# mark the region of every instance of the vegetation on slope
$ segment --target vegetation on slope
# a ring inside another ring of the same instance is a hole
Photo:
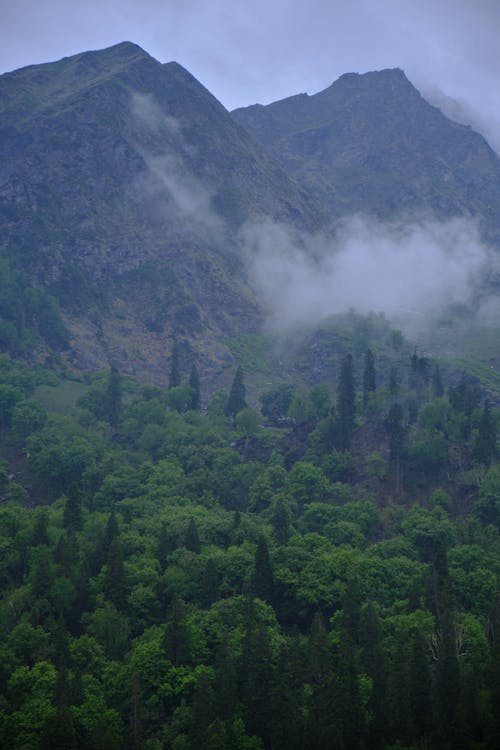
[[[215,393],[203,414],[199,409],[199,375],[193,368],[189,384],[180,377],[179,363],[172,362],[171,389],[164,390],[123,379],[115,368],[95,378],[72,411],[52,411],[43,378],[2,356],[0,363],[1,472],[0,541],[0,739],[9,748],[246,748],[439,748],[493,749],[498,733],[498,654],[500,623],[498,610],[500,477],[496,445],[498,415],[468,378],[448,384],[434,361],[402,347],[383,368],[377,354],[340,351],[333,356],[335,379],[308,387],[275,381],[261,395],[262,414],[247,405],[244,370],[236,371],[231,393]]]

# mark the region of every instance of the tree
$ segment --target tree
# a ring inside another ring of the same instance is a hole
[[[436,363],[433,370],[432,377],[432,382],[433,394],[435,398],[440,398],[444,395],[444,391],[442,379],[439,364]]]
[[[288,542],[290,521],[288,510],[282,495],[278,495],[277,499],[274,505],[270,519],[272,524],[274,537],[278,545],[284,545]]]
[[[376,375],[374,357],[372,351],[368,348],[365,357],[363,376],[363,405],[366,410],[370,396],[376,389]]]
[[[185,537],[185,548],[197,554],[199,554],[201,550],[201,546],[197,528],[195,520],[191,518],[188,525]]]
[[[496,426],[490,408],[488,399],[486,401],[482,411],[479,423],[478,432],[473,449],[473,455],[476,460],[489,466],[496,453]]]
[[[261,404],[261,411],[264,417],[268,417],[271,421],[275,423],[287,416],[288,410],[292,402],[294,390],[294,386],[287,384],[281,384],[275,388],[262,394],[260,398]]]
[[[181,382],[180,368],[179,361],[179,349],[178,342],[175,340],[172,348],[171,359],[170,371],[169,380],[169,389],[174,388],[180,386]]]
[[[255,554],[255,577],[254,588],[256,596],[264,601],[272,603],[273,599],[274,579],[272,567],[267,543],[263,535],[259,537]]]
[[[351,437],[355,421],[355,384],[352,354],[347,354],[342,361],[340,376],[337,391],[337,416],[339,428],[339,448],[342,450],[348,450],[350,446]]]
[[[257,433],[259,425],[259,415],[255,410],[249,407],[246,407],[237,413],[236,418],[236,426],[244,435],[247,439],[254,436]]]
[[[125,602],[125,575],[122,546],[119,538],[115,536],[110,545],[107,557],[106,577],[104,583],[104,588],[107,598],[115,605],[118,610],[122,608]]]
[[[406,428],[403,424],[403,411],[400,403],[395,403],[391,405],[386,422],[386,428],[389,435],[390,459],[395,468],[396,484],[396,492],[400,493],[402,485],[402,461],[406,451],[406,438],[407,432]]]
[[[192,392],[191,405],[191,409],[194,411],[199,411],[201,407],[201,403],[200,386],[199,377],[197,368],[195,364],[193,364],[190,374],[189,379],[189,386]]]
[[[122,407],[122,381],[121,376],[116,366],[112,365],[110,369],[106,394],[107,414],[107,418],[110,425],[113,429],[117,429]]]
[[[81,527],[81,495],[77,485],[73,483],[68,490],[66,502],[64,510],[63,523],[65,528],[72,531],[78,531]]]
[[[224,412],[225,416],[234,418],[238,412],[246,408],[246,390],[243,375],[243,370],[241,366],[238,366],[233,381],[228,399],[225,406]]]

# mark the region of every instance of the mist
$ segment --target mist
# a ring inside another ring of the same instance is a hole
[[[472,304],[480,281],[494,264],[492,253],[481,241],[477,227],[472,220],[457,218],[444,222],[428,219],[406,223],[382,223],[370,218],[358,216],[343,221],[336,227],[334,237],[300,235],[286,226],[270,222],[246,225],[242,233],[250,280],[267,312],[267,326],[274,331],[284,331],[297,327],[317,324],[329,316],[353,309],[362,314],[381,313],[408,333],[414,334],[429,326],[436,317],[453,304]]]
[[[170,222],[171,226],[182,227],[183,233],[215,240],[222,234],[222,221],[211,209],[212,193],[200,180],[195,178],[186,162],[195,155],[195,148],[184,140],[182,121],[166,114],[159,105],[152,95],[133,92],[131,102],[131,121],[133,128],[137,130],[135,148],[142,158],[146,169],[133,187],[134,192],[141,195],[150,212],[156,215],[157,220]]]

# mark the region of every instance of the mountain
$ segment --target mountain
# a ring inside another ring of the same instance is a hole
[[[286,170],[320,199],[334,216],[363,212],[389,220],[399,214],[408,215],[431,212],[438,217],[469,215],[480,218],[489,240],[500,243],[500,159],[483,138],[469,127],[452,121],[425,100],[399,68],[361,74],[344,74],[327,89],[314,95],[299,94],[265,106],[258,104],[233,111],[233,117],[278,159]]]
[[[369,213],[385,219],[423,215],[477,217],[488,240],[500,247],[500,159],[481,136],[468,127],[455,123],[425,101],[400,70],[344,75],[326,90],[312,96],[301,94],[267,106],[256,105],[228,113],[218,100],[176,62],[161,64],[136,45],[125,42],[104,50],[86,52],[49,64],[30,66],[0,77],[0,346],[14,355],[41,362],[54,355],[78,372],[98,370],[115,363],[123,372],[160,383],[167,382],[173,345],[177,341],[185,375],[196,361],[211,387],[226,386],[239,349],[235,338],[260,331],[265,315],[247,277],[243,239],[247,224],[279,223],[296,229],[311,237],[335,224],[337,218],[354,213]]]
[[[127,372],[163,379],[175,336],[217,369],[229,356],[220,339],[236,330],[253,330],[262,318],[258,305],[245,282],[241,257],[235,248],[234,235],[248,217],[267,217],[311,229],[321,218],[315,202],[231,117],[221,104],[178,63],[161,64],[134,44],[126,42],[101,51],[87,52],[49,64],[32,66],[0,76],[0,253],[12,273],[22,274],[21,282],[14,281],[0,293],[0,311],[11,328],[31,324],[30,333],[47,339],[39,318],[52,297],[61,310],[68,334],[64,343],[76,367],[93,370],[115,360]],[[30,298],[15,319],[11,302],[26,285],[36,294],[51,294],[37,306]]]

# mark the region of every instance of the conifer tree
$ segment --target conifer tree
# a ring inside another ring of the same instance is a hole
[[[110,425],[114,430],[118,427],[122,406],[122,381],[121,376],[116,366],[112,364],[109,373],[106,397],[107,413],[107,418]]]
[[[192,392],[191,403],[191,409],[194,411],[199,411],[201,406],[200,385],[199,381],[199,377],[197,368],[195,364],[193,364],[190,374],[189,381],[189,386]]]
[[[368,403],[369,397],[376,389],[376,376],[374,356],[371,350],[368,348],[365,357],[363,376],[363,404],[365,409]]]
[[[397,397],[399,390],[398,373],[396,367],[392,366],[389,373],[389,392],[392,397]]]
[[[201,546],[197,528],[195,520],[191,518],[188,525],[185,537],[185,548],[197,554],[199,554],[201,550]]]
[[[125,574],[122,545],[119,538],[115,536],[110,545],[106,562],[106,574],[104,584],[104,590],[107,597],[118,609],[122,608],[125,602]]]
[[[429,646],[420,630],[417,630],[413,640],[410,669],[410,699],[413,715],[413,721],[419,740],[423,746],[430,734],[432,723],[432,685],[428,654]]]
[[[339,429],[339,446],[342,451],[348,450],[350,446],[351,437],[355,421],[355,384],[352,354],[347,354],[342,361],[340,376],[337,391],[337,417]]]
[[[390,459],[393,464],[395,472],[396,487],[396,491],[399,495],[402,487],[402,462],[406,452],[406,442],[407,430],[403,423],[403,409],[399,403],[393,403],[390,408],[386,423],[386,428],[389,436]]]
[[[287,543],[289,535],[289,519],[287,509],[283,498],[280,494],[276,501],[271,518],[271,522],[275,539],[278,545],[284,545]]]
[[[189,636],[185,621],[187,609],[185,602],[175,593],[167,611],[166,623],[163,643],[167,656],[175,666],[185,663],[189,660]]]
[[[46,509],[41,509],[37,515],[32,536],[32,546],[43,545],[49,545],[48,528],[48,518]]]
[[[267,543],[264,536],[260,536],[257,545],[255,556],[255,579],[254,588],[256,596],[264,601],[271,603],[273,599],[274,577]]]
[[[440,370],[438,362],[436,363],[433,370],[432,378],[432,382],[433,394],[435,398],[441,398],[444,394],[444,389]]]
[[[171,389],[180,386],[181,382],[180,368],[179,359],[179,349],[178,342],[175,340],[172,349],[170,371],[168,388]]]
[[[77,485],[73,483],[68,490],[66,502],[63,517],[63,524],[65,528],[72,531],[78,531],[81,527],[81,495]]]
[[[490,408],[488,399],[486,401],[482,411],[479,423],[477,437],[474,445],[473,452],[474,458],[479,462],[489,466],[496,453],[496,426]]]
[[[226,417],[234,417],[236,414],[247,406],[246,399],[246,391],[243,374],[243,370],[241,366],[239,366],[236,371],[224,412]]]

